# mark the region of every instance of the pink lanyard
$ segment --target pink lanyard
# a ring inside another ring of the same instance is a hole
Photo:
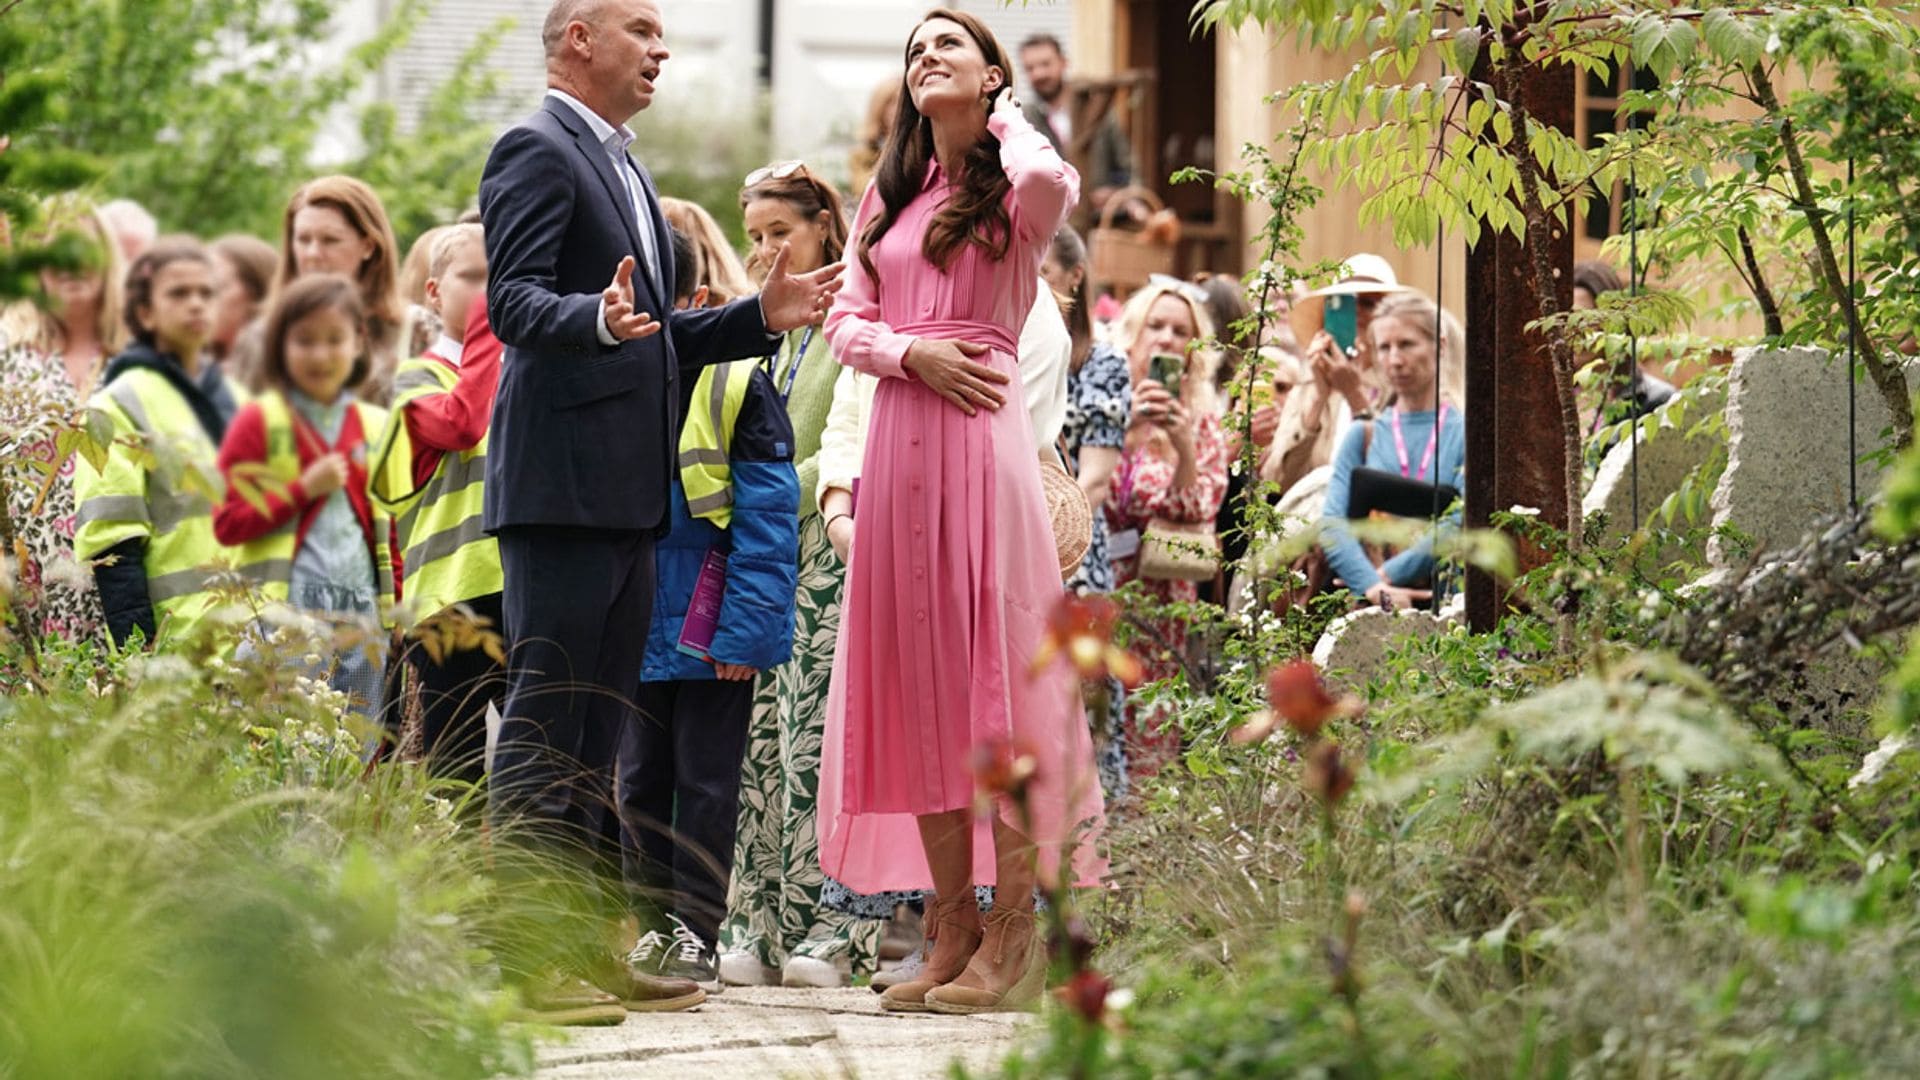
[[[1401,410],[1397,408],[1392,410],[1394,435],[1401,473],[1404,478],[1412,479],[1414,475],[1409,458],[1401,420]],[[1438,412],[1437,417],[1420,465],[1420,474],[1426,474],[1434,462],[1435,453],[1439,436],[1447,416],[1447,405],[1443,403]]]

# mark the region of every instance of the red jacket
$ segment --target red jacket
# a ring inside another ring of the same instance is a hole
[[[413,476],[416,487],[424,487],[445,453],[469,450],[478,444],[488,431],[504,346],[492,333],[483,298],[475,300],[465,332],[457,382],[451,392],[424,395],[404,406],[403,414],[414,449]],[[427,357],[454,369],[451,359],[429,352]]]
[[[250,403],[241,409],[229,426],[217,460],[228,487],[225,500],[214,512],[215,537],[224,545],[236,546],[265,536],[299,515],[295,551],[326,500],[307,495],[297,478],[283,492],[261,484],[260,494],[266,506],[264,514],[238,492],[232,481],[232,467],[243,462],[266,462],[268,444],[263,412],[258,404]],[[295,444],[302,471],[326,452],[337,450],[348,456],[348,477],[344,487],[372,551],[375,547],[372,512],[366,467],[368,433],[362,430],[358,409],[348,408],[336,445],[327,448],[320,434],[296,409],[288,407],[296,429]]]

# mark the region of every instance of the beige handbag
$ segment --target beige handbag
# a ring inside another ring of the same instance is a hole
[[[1184,523],[1155,518],[1142,534],[1138,568],[1140,578],[1160,580],[1206,581],[1214,578],[1220,567],[1222,556],[1219,539],[1213,522]]]

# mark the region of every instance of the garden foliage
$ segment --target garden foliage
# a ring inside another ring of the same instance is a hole
[[[1563,531],[1520,513],[1494,520],[1550,557],[1514,583],[1515,609],[1494,634],[1449,633],[1403,645],[1360,687],[1366,710],[1304,725],[1260,720],[1262,707],[1287,712],[1265,673],[1303,654],[1330,614],[1324,607],[1223,616],[1200,605],[1189,614],[1211,654],[1140,700],[1177,702],[1190,741],[1187,768],[1152,785],[1111,830],[1114,888],[1087,903],[1114,990],[1099,1013],[1067,1008],[1002,1069],[1006,1077],[1493,1076],[1897,1076],[1919,1071],[1920,754],[1906,747],[1920,708],[1920,638],[1878,712],[1814,710],[1792,693],[1820,663],[1886,650],[1919,622],[1920,454],[1906,452],[1872,509],[1821,523],[1779,563],[1735,567],[1704,585],[1704,499],[1723,452],[1642,530],[1604,543],[1598,522]],[[1911,144],[1919,80],[1912,4],[1671,5],[1200,0],[1197,27],[1263,30],[1357,58],[1348,76],[1276,94],[1295,124],[1222,184],[1275,212],[1267,235],[1276,260],[1248,280],[1326,273],[1292,263],[1301,160],[1368,194],[1365,213],[1411,242],[1505,231],[1533,242],[1620,180],[1632,182],[1641,210],[1636,269],[1663,284],[1577,315],[1542,300],[1541,328],[1613,366],[1631,346],[1676,361],[1751,342],[1706,338],[1688,327],[1699,314],[1748,316],[1772,340],[1857,352],[1864,386],[1891,396],[1896,425],[1862,452],[1907,441],[1911,403],[1885,376],[1916,324]],[[1650,70],[1660,87],[1626,97],[1639,122],[1588,147],[1531,120],[1520,92],[1530,71],[1612,72],[1622,63]],[[1715,374],[1648,419],[1724,443]],[[1255,513],[1253,544],[1289,553],[1307,529]],[[1328,742],[1358,775],[1330,783]],[[1624,424],[1602,428],[1596,443],[1632,438]],[[1706,295],[1707,279],[1735,282],[1733,293]]]

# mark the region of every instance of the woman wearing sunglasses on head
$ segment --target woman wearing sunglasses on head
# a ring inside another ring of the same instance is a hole
[[[827,523],[816,500],[820,445],[839,372],[818,324],[787,333],[769,362],[775,386],[783,393],[796,440],[795,457],[802,497],[794,659],[759,676],[742,784],[743,791],[734,864],[734,898],[723,933],[722,980],[733,985],[840,986],[855,969],[870,971],[876,962],[880,924],[838,912],[819,903],[824,882],[813,823],[834,642],[838,632],[844,569],[829,541]],[[764,276],[783,244],[789,249],[789,266],[803,273],[840,260],[848,231],[839,193],[801,161],[789,161],[758,168],[746,176],[740,196],[749,247],[746,270],[756,279]]]
[[[880,377],[869,425],[822,767],[819,822],[824,870],[858,892],[933,887],[932,948],[921,978],[892,986],[881,999],[887,1010],[965,1013],[1028,1007],[1040,997],[1046,950],[1036,934],[1032,896],[1037,880],[1097,883],[1105,870],[1095,845],[1103,814],[1089,736],[1070,671],[1059,664],[1028,675],[1063,585],[1029,415],[1008,403],[1016,380],[1017,332],[1035,301],[1040,261],[1078,193],[1079,179],[1005,92],[1013,68],[991,31],[972,15],[939,10],[925,17],[908,40],[901,104],[856,221],[846,286],[828,316],[826,331],[839,361]],[[1035,766],[1020,809],[1002,793],[989,820],[977,820],[970,760],[976,747],[1014,747]],[[983,924],[972,889],[995,883],[997,903]]]
[[[1198,347],[1213,334],[1205,292],[1191,283],[1158,275],[1130,298],[1115,325],[1115,342],[1126,355],[1132,388],[1132,409],[1124,446],[1105,507],[1110,530],[1109,547],[1119,585],[1141,578],[1148,593],[1165,603],[1193,602],[1198,596],[1196,580],[1169,576],[1141,559],[1153,536],[1169,529],[1188,529],[1192,539],[1179,541],[1196,546],[1211,538],[1227,490],[1229,457],[1222,429],[1216,378],[1217,353]],[[1180,755],[1181,734],[1167,708],[1133,711],[1126,734],[1129,770],[1136,779],[1152,776]],[[1154,624],[1166,646],[1143,657],[1149,682],[1177,674],[1186,638],[1185,620],[1164,617]]]

